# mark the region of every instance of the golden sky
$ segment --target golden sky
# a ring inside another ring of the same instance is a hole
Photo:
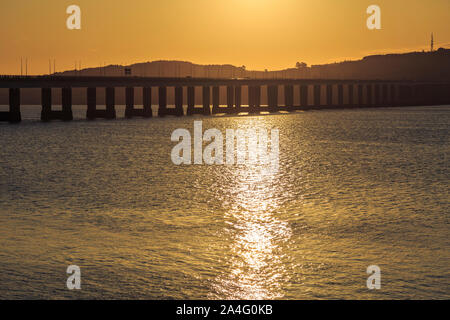
[[[26,0],[2,1],[0,13],[0,74],[20,74],[20,57],[27,57],[29,74],[48,73],[49,59],[56,59],[57,71],[73,69],[76,61],[81,61],[82,67],[92,67],[104,64],[126,64],[156,60],[182,60],[202,64],[222,64],[245,65],[247,69],[272,70],[293,67],[297,61],[304,61],[310,65],[359,58],[369,54],[392,52],[402,52],[429,48],[430,34],[434,32],[437,46],[445,44],[450,48],[450,29],[447,22],[450,17],[450,0],[224,0]],[[81,7],[82,30],[67,30],[66,25],[66,8],[73,3]],[[382,30],[370,30],[366,27],[367,7],[373,4],[380,5]]]

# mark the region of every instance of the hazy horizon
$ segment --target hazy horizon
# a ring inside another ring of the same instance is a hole
[[[58,74],[76,71],[85,70],[99,69],[111,67],[128,67],[158,63],[172,63],[189,64],[200,67],[230,67],[238,69],[244,67],[246,72],[274,72],[274,73],[297,69],[295,65],[287,67],[283,69],[275,69],[271,70],[267,69],[249,69],[244,65],[234,65],[229,63],[217,64],[219,63],[203,64],[181,59],[179,60],[174,60],[158,59],[156,60],[139,61],[128,64],[112,63],[93,66],[83,66],[77,62],[77,64],[64,70],[57,70],[53,73],[53,69],[51,74]],[[321,67],[350,62],[358,62],[362,61],[366,58],[373,56],[413,54],[418,53],[429,53],[430,51],[423,50],[417,51],[399,52],[388,52],[363,56],[358,58],[341,60],[333,62],[314,64],[306,64],[306,68],[317,67]],[[26,64],[29,63],[27,58],[21,58],[21,61],[19,58],[19,69],[14,73],[9,74],[0,72],[0,75],[18,75],[22,71],[23,75],[25,75]],[[27,75],[49,75],[49,70],[39,73],[30,73],[31,70],[27,70]],[[441,51],[439,49],[450,50],[447,46],[443,46],[435,49],[435,51]],[[52,69],[54,60],[48,60]],[[301,62],[299,60],[295,63]]]

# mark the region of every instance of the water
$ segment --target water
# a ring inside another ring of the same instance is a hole
[[[316,111],[279,115],[116,120],[116,121],[38,122],[40,107],[23,107],[24,121],[18,125],[0,124],[0,298],[91,299],[242,299],[350,299],[450,298],[449,197],[450,106],[406,108]],[[228,128],[278,128],[280,132],[280,165],[278,171],[262,166],[174,166],[170,160],[170,135],[175,128],[193,129],[193,119],[203,120],[203,128],[217,128],[223,132]],[[66,287],[66,267],[72,264],[80,266],[82,275],[82,290],[69,292]],[[368,265],[379,265],[382,275],[382,290],[368,290],[366,285]],[[84,119],[85,108],[75,106],[75,118]]]

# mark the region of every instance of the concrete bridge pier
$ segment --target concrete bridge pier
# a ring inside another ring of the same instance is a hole
[[[269,112],[273,113],[278,111],[278,86],[276,85],[270,85],[267,87],[268,99],[268,106]]]
[[[51,109],[52,105],[52,93],[51,88],[42,88],[41,91],[41,102],[42,106],[41,115],[41,121],[48,121],[52,120],[52,115],[51,117],[52,111]]]
[[[183,106],[183,87],[179,86],[178,86],[176,87],[175,88],[175,106],[174,115],[179,117],[184,115]]]
[[[250,113],[254,113],[256,112],[255,107],[255,101],[254,86],[250,86],[249,84],[247,92],[248,96],[247,102],[248,100],[248,109],[247,107],[245,111],[247,111],[250,115]]]
[[[211,106],[210,99],[210,87],[208,86],[203,86],[202,88],[203,114],[204,115],[211,115],[211,111],[210,104]]]
[[[450,84],[445,84],[447,85],[441,85],[443,86],[444,96],[444,103],[442,103],[447,105],[450,104]]]
[[[389,105],[391,106],[395,106],[397,103],[397,86],[394,84],[390,84],[389,101]]]
[[[381,99],[381,105],[384,106],[388,106],[389,102],[388,101],[388,86],[387,84],[383,84],[382,86]]]
[[[20,122],[21,120],[21,114],[20,107],[21,101],[20,88],[12,88],[14,89],[10,89],[9,96],[10,94],[10,108],[9,112],[10,116],[9,122],[16,123]]]
[[[438,97],[436,94],[431,92],[432,90],[429,85],[425,84],[419,84],[421,85],[416,85],[417,88],[415,94],[416,105],[433,105]]]
[[[381,104],[381,94],[380,85],[378,84],[376,84],[372,87],[374,87],[374,106],[379,107]]]
[[[325,106],[329,108],[333,106],[333,85],[331,84],[327,84],[326,87],[326,103],[328,104]]]
[[[52,88],[41,88],[41,101],[42,105],[41,116],[41,120],[45,122],[53,120],[58,120],[69,121],[73,119],[72,108],[72,95],[71,88],[62,88],[62,111],[52,110]]]
[[[212,103],[213,105],[212,110],[212,114],[216,114],[221,113],[220,109],[220,88],[217,86],[213,86],[212,91]]]
[[[348,87],[348,104],[350,108],[353,108],[354,106],[354,84],[348,84],[347,89]]]
[[[68,87],[64,87],[63,89],[62,87],[62,120],[65,121],[69,121],[73,120],[72,105],[72,88]]]
[[[260,111],[260,100],[261,90],[259,86],[248,86],[248,103],[249,109],[248,107],[248,112],[253,114],[255,113],[259,113]]]
[[[358,90],[357,94],[358,96],[358,103],[357,107],[362,108],[364,105],[365,104],[364,99],[363,85],[362,84],[358,84],[357,88]]]
[[[419,87],[415,96],[416,102],[417,102],[416,105],[432,105],[437,104],[437,103],[439,99],[439,95],[436,91],[437,88],[432,85],[422,84],[420,85],[416,85]],[[416,100],[422,100],[419,102]]]
[[[446,105],[450,104],[450,84],[442,84],[438,87],[440,87],[440,104],[445,105]]]
[[[233,113],[235,113],[236,110],[234,106],[234,97],[235,99],[234,92],[234,86],[227,86],[227,110],[226,112],[230,114]]]
[[[97,118],[96,109],[96,88],[94,87],[90,87],[92,88],[87,88],[87,113],[86,115],[87,119],[92,120],[96,119]]]
[[[426,91],[426,85],[422,84],[417,84],[412,86],[412,89],[413,93],[412,97],[414,100],[414,105],[426,105],[428,100],[429,105],[430,103],[435,105],[438,99],[439,101],[439,94],[436,89],[440,89],[438,87],[434,87],[433,93],[431,96],[427,96]]]
[[[444,85],[445,99],[445,104],[450,104],[450,84],[446,84],[448,85]]]
[[[433,85],[433,90],[432,88],[433,93],[431,101],[431,105],[439,105],[442,100],[440,86],[438,85]],[[419,98],[416,100],[420,100],[420,96]],[[419,105],[417,102],[416,105]],[[421,104],[424,105],[426,104]],[[417,85],[416,86],[417,88]]]
[[[300,85],[299,88],[300,102],[300,106],[295,108],[295,109],[300,110],[307,110],[308,108],[308,86],[306,85]]]
[[[144,87],[143,86],[142,91],[143,97],[142,95],[143,103],[143,116],[147,118],[151,118],[153,116],[152,107],[151,109],[152,103],[152,98],[151,91],[151,87]]]
[[[321,105],[321,85],[317,84],[313,86],[313,91],[314,97],[313,95],[314,101],[314,109],[320,109]]]
[[[399,88],[399,97],[398,95],[399,105],[402,106],[410,106],[411,102],[412,91],[412,87],[408,85],[402,84],[400,84],[398,90]],[[429,89],[427,86],[426,91],[425,95],[426,94],[429,95]]]
[[[125,98],[126,102],[125,117],[127,118],[131,118],[136,116],[143,117],[149,117],[149,115],[145,112],[147,111],[148,113],[148,107],[147,110],[144,108],[136,109],[134,105],[135,100],[134,97],[134,87],[127,87],[125,90]],[[142,92],[145,92],[144,88]]]
[[[437,85],[430,84],[426,85],[426,91],[424,95],[427,102],[426,105],[435,105],[439,104],[439,90],[438,85]],[[411,102],[410,105],[412,104]]]
[[[413,105],[419,105],[418,103],[418,99],[419,101],[421,95],[423,95],[423,90],[421,90],[421,85],[411,85],[411,95],[409,98],[415,102],[410,104]]]
[[[285,85],[284,88],[284,95],[285,105],[284,109],[287,111],[294,111],[294,89],[293,85]]]
[[[428,106],[449,104],[450,102],[448,98],[450,95],[449,91],[450,87],[448,85],[440,84],[424,84],[420,85],[415,85],[420,88],[420,97],[415,96],[416,105]]]
[[[398,106],[402,106],[406,103],[404,103],[405,95],[405,86],[403,84],[399,84],[398,87],[398,91],[397,104]]]
[[[183,109],[183,88],[179,86],[175,87],[175,108],[167,108],[167,87],[165,86],[160,86],[159,89],[159,102],[158,115],[161,117],[167,116],[165,115],[181,116],[184,114]]]
[[[372,107],[373,105],[373,99],[372,88],[372,84],[367,84],[366,87],[366,93],[367,101],[366,106],[368,107]]]
[[[235,112],[237,113],[241,112],[242,94],[242,87],[240,86],[236,86],[235,89]]]
[[[167,88],[164,86],[160,86],[158,89],[158,105],[159,103],[158,110],[158,116],[160,117],[164,117],[168,114],[167,105]]]
[[[10,88],[9,91],[9,111],[4,112],[0,112],[0,121],[8,121],[11,123],[17,123],[21,121],[20,102],[20,88]]]
[[[127,87],[125,90],[126,108],[125,113],[125,117],[127,118],[131,118],[133,117],[134,105],[134,88],[132,87]]]
[[[257,113],[259,113],[261,110],[261,86],[257,85],[259,86],[255,86],[255,108]]]
[[[442,102],[440,89],[440,85],[436,84],[432,84],[430,85],[431,89],[430,88],[431,93],[430,95],[426,97],[429,102],[428,104],[423,104],[426,105],[438,105]]]
[[[105,94],[106,114],[106,119],[114,119],[116,118],[115,101],[115,88],[113,87],[109,87],[105,88]]]
[[[344,91],[343,86],[342,84],[338,84],[337,88],[338,98],[338,105],[340,108],[344,107]]]
[[[195,102],[195,87],[191,86],[187,87],[187,106],[188,104],[187,111],[187,115],[190,116],[195,114],[196,113]]]
[[[408,104],[407,99],[408,101],[408,97],[410,97],[411,93],[407,85],[402,84],[400,85],[399,86],[399,101],[401,106],[407,106]]]

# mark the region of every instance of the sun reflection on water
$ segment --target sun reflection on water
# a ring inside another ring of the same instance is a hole
[[[227,230],[231,235],[232,240],[229,251],[229,256],[225,258],[228,262],[229,268],[215,280],[213,286],[214,298],[229,299],[248,299],[253,300],[282,298],[282,282],[286,281],[288,276],[282,261],[283,257],[281,247],[291,238],[291,230],[287,222],[278,219],[276,213],[280,205],[280,192],[284,192],[279,181],[277,168],[271,165],[241,166],[233,168],[233,181],[224,192],[232,194],[230,202],[231,209],[227,213],[225,217],[228,226]]]

